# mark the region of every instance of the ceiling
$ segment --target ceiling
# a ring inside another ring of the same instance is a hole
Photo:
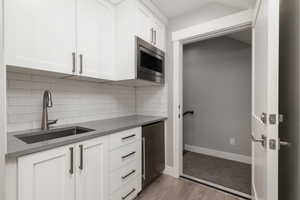
[[[255,2],[255,0],[151,0],[163,13],[167,17],[170,19],[187,13],[195,11],[201,7],[205,6],[206,4],[213,3],[218,3],[231,7],[239,9],[248,9],[253,7]]]

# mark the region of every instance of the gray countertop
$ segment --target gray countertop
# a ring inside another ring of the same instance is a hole
[[[31,144],[28,144],[19,139],[14,136],[17,135],[32,133],[39,131],[39,129],[25,130],[26,131],[9,132],[7,138],[7,151],[6,158],[14,158],[25,155],[33,153],[51,149],[57,147],[74,143],[90,139],[107,135],[111,134],[128,129],[137,127],[160,121],[168,119],[166,117],[152,116],[135,115],[131,116],[94,121],[57,126],[52,129],[68,127],[77,126],[88,128],[96,130],[94,131],[82,134],[69,136],[35,143]]]

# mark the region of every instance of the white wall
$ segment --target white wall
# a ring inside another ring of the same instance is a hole
[[[60,79],[49,77],[18,73],[8,72],[7,77],[7,95],[8,131],[25,130],[23,129],[39,128],[41,124],[42,104],[43,91],[47,89],[51,90],[53,94],[53,108],[49,108],[49,119],[59,119],[58,124],[64,124],[81,122],[93,120],[97,120],[135,114],[135,87],[112,86],[103,84],[88,82],[69,80]]]
[[[168,105],[168,114],[169,118],[168,123],[168,128],[169,126],[167,137],[166,139],[169,143],[167,147],[167,155],[166,159],[168,165],[172,167],[173,165],[173,124],[172,118],[173,114],[173,103],[172,99],[173,95],[173,78],[172,76],[173,72],[172,53],[173,51],[171,37],[171,33],[173,32],[193,25],[200,24],[207,21],[218,18],[235,13],[241,11],[234,8],[230,7],[217,3],[212,3],[208,5],[201,8],[195,12],[185,15],[177,17],[173,19],[169,20],[168,28],[167,47],[166,69],[169,76],[168,80],[168,94],[169,98]]]
[[[185,145],[232,153],[247,156],[251,156],[251,142],[250,138],[251,132],[251,46],[245,43],[226,37],[221,37],[186,45],[183,47],[183,111],[190,110],[194,110],[196,114],[184,116],[183,134]],[[236,144],[230,144],[230,139],[234,139]]]
[[[299,23],[300,15],[300,5],[299,0],[284,0],[281,4],[280,43],[280,48],[279,89],[279,112],[284,114],[284,122],[280,124],[279,131],[279,135],[281,139],[292,143],[292,146],[288,148],[282,147],[279,152],[279,200],[293,200],[300,199],[300,192],[299,188],[300,182],[300,135],[299,137],[300,129],[300,55],[300,21]]]
[[[3,64],[3,14],[2,9],[3,3],[1,0],[0,7],[0,113],[2,113],[0,117],[0,200],[4,199],[4,188],[5,182],[4,184],[5,176],[5,163],[6,143],[6,128],[5,130],[6,123],[5,116],[3,113],[5,113],[6,106],[5,105],[5,91],[6,85],[5,87],[6,81],[5,72],[5,68]]]

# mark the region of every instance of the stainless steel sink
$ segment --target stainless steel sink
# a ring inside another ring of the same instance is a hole
[[[81,127],[76,126],[74,127],[62,128],[50,130],[36,132],[27,134],[18,135],[14,136],[19,139],[28,144],[30,144],[45,141],[60,138],[75,135],[86,133],[93,131],[95,130],[87,128]]]

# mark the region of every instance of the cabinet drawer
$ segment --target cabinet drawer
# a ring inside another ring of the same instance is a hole
[[[111,172],[110,177],[110,193],[112,193],[121,188],[121,186],[125,185],[133,180],[138,177],[141,178],[141,162],[136,160],[136,161],[133,162],[115,171]]]
[[[141,138],[141,128],[139,127],[140,128],[136,128],[120,132],[121,133],[112,134],[110,137],[110,149],[112,150],[117,148],[131,143],[135,141],[136,140]]]
[[[110,170],[112,171],[126,165],[135,160],[140,161],[141,161],[141,140],[138,140],[128,145],[122,147],[111,152],[110,153]]]
[[[135,198],[141,190],[141,179],[139,178],[137,178],[130,182],[128,184],[124,185],[124,187],[116,192],[110,196],[110,200],[131,200],[135,199]]]

